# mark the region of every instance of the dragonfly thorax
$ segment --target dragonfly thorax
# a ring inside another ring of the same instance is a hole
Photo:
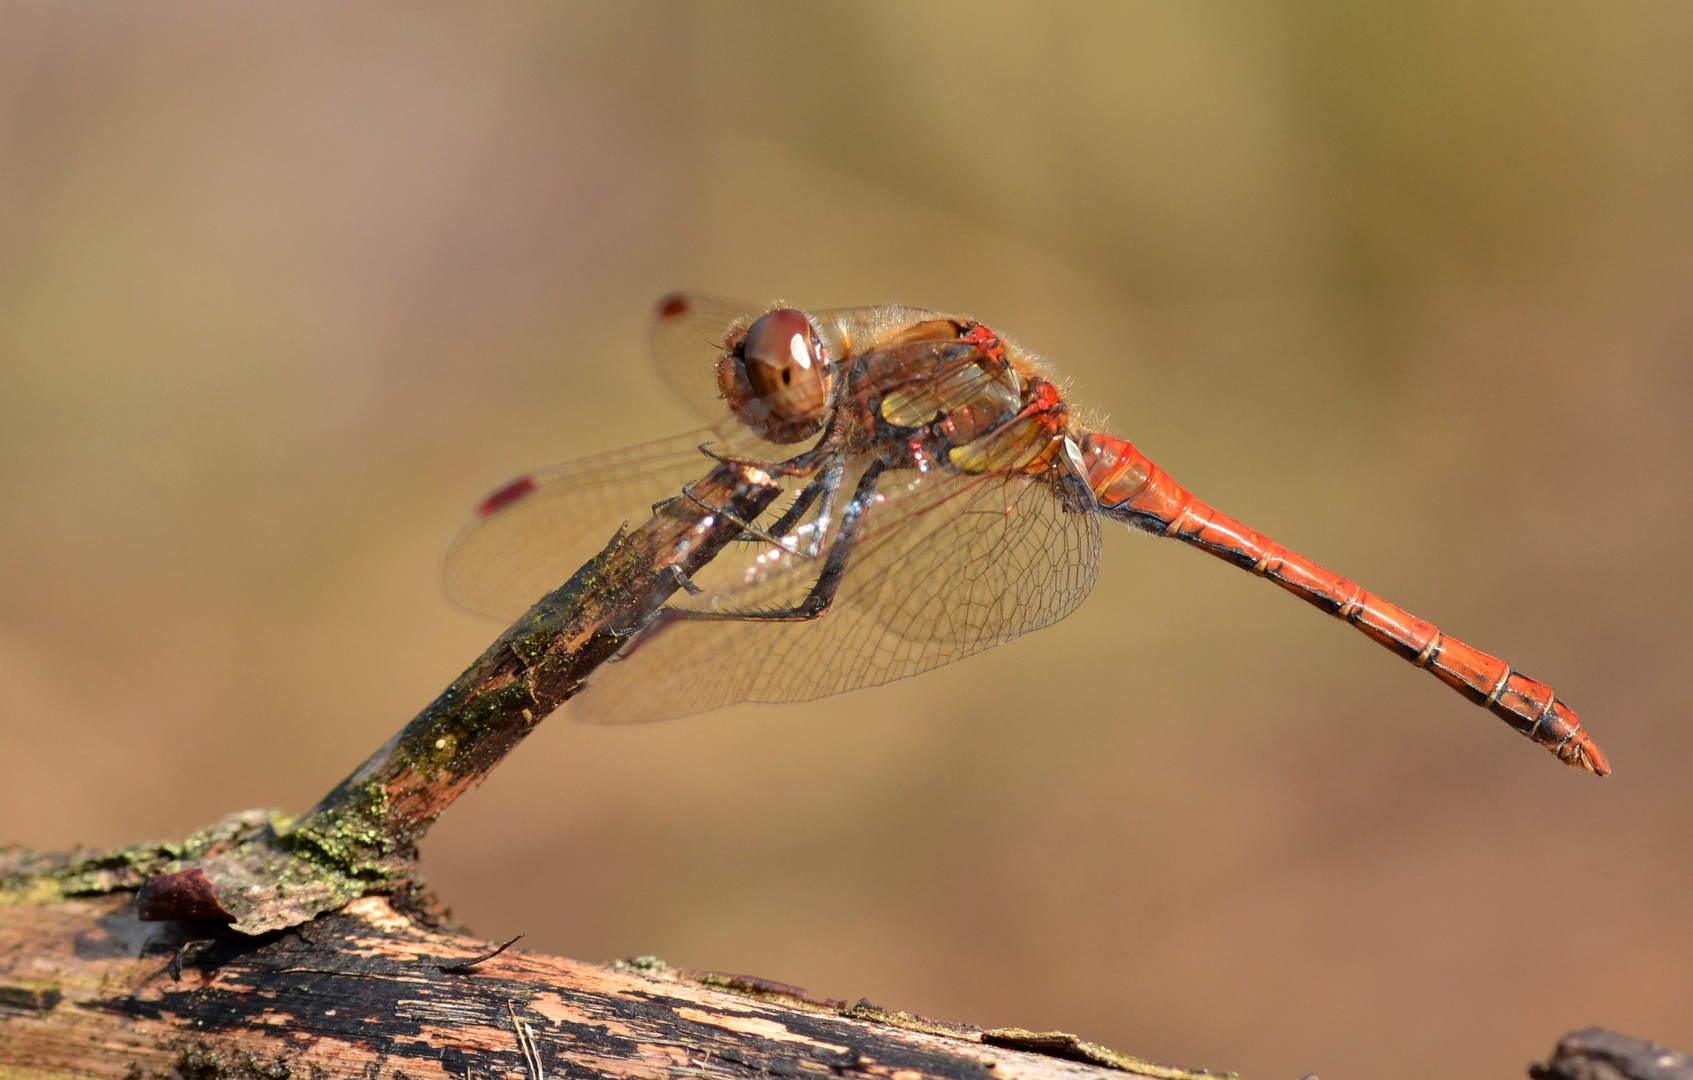
[[[1005,356],[1003,344],[992,331],[978,324],[938,319],[920,323],[904,332],[907,340],[885,350],[867,365],[866,382],[887,387],[878,404],[879,420],[897,428],[927,428],[933,437],[952,447],[972,442],[1004,422],[1021,409],[1024,387]]]
[[[1024,379],[1006,359],[1001,341],[983,326],[967,326],[957,339],[933,343],[929,352],[905,353],[903,364],[921,369],[920,377],[912,377],[884,395],[878,405],[879,420],[895,428],[912,431],[913,447],[966,473],[1044,470],[1065,428],[1067,411],[1054,386],[1038,376]]]

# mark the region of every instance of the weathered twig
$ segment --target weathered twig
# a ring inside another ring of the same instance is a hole
[[[247,812],[195,834],[181,845],[147,845],[70,861],[56,870],[69,894],[140,886],[138,910],[144,920],[215,920],[252,935],[292,926],[370,892],[409,893],[419,889],[413,873],[417,840],[460,794],[483,779],[536,724],[582,688],[591,672],[611,657],[677,589],[743,533],[744,523],[756,519],[783,490],[772,476],[752,465],[721,461],[690,488],[695,496],[658,505],[649,521],[614,538],[602,552],[511,626],[450,687],[298,821],[277,813]]]
[[[397,860],[408,862],[415,856],[415,843],[444,809],[483,777],[541,720],[578,691],[593,670],[616,653],[639,626],[685,579],[705,566],[780,494],[780,484],[756,467],[721,462],[691,488],[697,497],[660,504],[649,523],[617,539],[562,587],[540,601],[493,644],[452,686],[305,816],[291,832],[296,845],[309,843],[349,872],[391,873]]]

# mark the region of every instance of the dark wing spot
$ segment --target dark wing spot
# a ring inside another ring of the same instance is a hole
[[[476,508],[476,517],[487,517],[509,506],[534,491],[537,485],[532,477],[526,475],[510,482],[485,498]]]
[[[660,300],[657,309],[659,317],[663,319],[674,319],[686,314],[691,307],[687,298],[679,294],[670,294]]]

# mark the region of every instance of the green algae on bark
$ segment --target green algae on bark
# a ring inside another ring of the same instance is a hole
[[[295,825],[288,837],[293,847],[354,876],[391,874],[416,858],[415,844],[447,805],[482,778],[543,718],[584,687],[588,674],[615,654],[687,577],[704,567],[779,495],[782,486],[760,468],[722,461],[692,488],[694,497],[660,504],[647,524],[619,535],[565,584],[539,601],[492,644],[447,690]]]
[[[743,534],[743,523],[755,519],[781,494],[781,485],[762,469],[742,463],[720,462],[692,487],[694,497],[661,503],[641,527],[620,530],[602,552],[515,622],[444,692],[306,815],[296,819],[275,811],[245,811],[224,819],[178,843],[141,843],[117,850],[40,854],[18,848],[0,849],[0,904],[141,888],[144,909],[151,889],[160,912],[190,910],[248,935],[298,925],[370,892],[425,899],[427,894],[413,873],[417,841],[446,807],[485,776],[545,717],[585,686],[589,674],[613,656],[682,583]]]

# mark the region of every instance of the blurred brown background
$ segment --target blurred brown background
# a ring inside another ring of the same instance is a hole
[[[650,301],[675,286],[820,306],[895,300],[973,313],[1055,359],[1083,402],[1218,506],[1559,688],[1612,757],[1610,781],[1577,775],[1427,677],[1275,589],[1179,546],[1113,533],[1092,600],[1060,626],[919,679],[802,707],[752,708],[638,730],[548,724],[426,841],[428,878],[478,932],[590,960],[646,953],[957,1020],[1069,1030],[1138,1054],[1271,1078],[1514,1077],[1568,1028],[1597,1022],[1693,1050],[1693,737],[1689,730],[1693,299],[1693,9],[1684,4],[1333,3],[444,6],[8,4],[0,16],[0,837],[41,847],[177,836],[238,807],[305,808],[441,689],[498,631],[441,599],[435,563],[460,514],[486,489],[523,468],[688,426],[640,356]]]

